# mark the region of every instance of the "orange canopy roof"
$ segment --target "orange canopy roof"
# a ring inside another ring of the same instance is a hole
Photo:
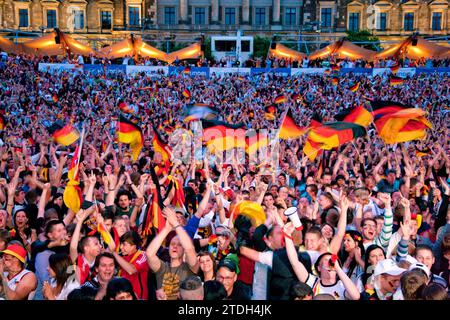
[[[417,45],[412,47],[412,37],[408,37],[408,38],[401,42],[386,49],[375,55],[375,59],[383,59],[387,58],[396,57],[405,53],[407,57],[411,59],[430,58],[440,58],[444,57],[449,50],[449,48],[442,46],[426,40],[422,38],[417,38]]]
[[[366,49],[345,40],[339,40],[327,46],[312,53],[309,57],[310,60],[315,60],[315,59],[328,57],[332,55],[342,59],[347,58],[354,60],[359,59],[363,59],[371,61],[375,57],[376,52],[371,50]]]
[[[275,49],[271,49],[271,47],[269,51],[269,55],[273,56],[273,57],[285,59],[287,58],[295,60],[301,60],[306,57],[306,54],[297,51],[287,47],[279,43],[277,43]]]
[[[196,59],[201,57],[202,52],[200,43],[195,43],[183,49],[171,53],[167,55],[167,57],[166,62],[171,63],[177,59],[181,60],[190,59]]]

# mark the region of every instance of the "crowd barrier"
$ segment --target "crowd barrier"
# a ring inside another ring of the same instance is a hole
[[[192,68],[165,66],[139,66],[117,65],[110,65],[106,66],[85,64],[86,65],[39,63],[39,71],[48,71],[55,72],[70,71],[79,72],[83,71],[90,72],[94,74],[107,74],[123,73],[129,76],[134,76],[139,73],[143,73],[147,75],[158,74],[184,76],[202,76],[207,78],[229,74],[256,75],[266,74],[270,73],[279,76],[298,76],[310,74],[324,74],[328,68],[242,68],[190,67]],[[450,67],[429,68],[422,67],[418,68],[400,68],[396,75],[404,78],[414,76],[415,74],[428,73],[450,73]],[[391,73],[390,68],[341,68],[337,73],[342,74],[351,73],[372,76],[387,74]]]

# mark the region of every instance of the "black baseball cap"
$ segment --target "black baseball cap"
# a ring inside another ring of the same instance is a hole
[[[218,268],[218,269],[222,267],[226,267],[228,269],[232,272],[236,272],[237,271],[236,264],[230,259],[225,258],[219,263]]]

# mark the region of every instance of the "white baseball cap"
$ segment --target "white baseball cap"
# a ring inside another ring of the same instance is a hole
[[[374,273],[374,277],[382,274],[387,274],[395,276],[400,275],[408,270],[401,268],[391,259],[386,259],[384,260],[379,261],[375,267]]]
[[[421,263],[414,263],[409,267],[409,271],[416,269],[419,269],[426,273],[427,277],[430,278],[431,272],[429,268],[425,265]]]

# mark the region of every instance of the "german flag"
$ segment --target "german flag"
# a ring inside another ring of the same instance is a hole
[[[153,128],[154,133],[153,140],[153,147],[154,151],[160,153],[164,162],[166,167],[170,167],[171,162],[172,154],[170,147],[163,140],[154,126]]]
[[[182,183],[179,179],[169,175],[168,179],[169,183],[167,191],[168,195],[173,187],[175,190],[175,194],[172,200],[172,205],[177,208],[184,208],[185,210],[184,202],[185,204],[185,196],[183,188]]]
[[[327,69],[324,71],[324,75],[330,75],[331,73],[331,69]]]
[[[400,85],[404,83],[404,79],[401,78],[396,76],[391,76],[390,79],[390,86],[395,86]]]
[[[52,97],[53,102],[56,103],[59,101],[59,98],[57,94],[55,92]]]
[[[337,76],[333,76],[332,80],[332,84],[335,86],[337,86],[339,82],[339,78]]]
[[[67,124],[63,127],[60,122],[55,122],[52,126],[48,128],[49,133],[53,135],[52,136],[56,143],[66,146],[70,145],[79,139],[80,136],[78,130],[75,129],[71,123]]]
[[[119,108],[122,112],[130,114],[134,113],[134,110],[128,106],[128,104],[123,101],[120,101],[118,105]]]
[[[360,85],[360,83],[358,82],[353,85],[354,86],[349,87],[349,90],[354,93],[359,89]]]
[[[382,115],[375,116],[375,125],[380,136],[386,144],[390,144],[409,141],[424,138],[426,135],[426,128],[432,128],[432,124],[425,118],[425,110],[414,108],[402,108],[400,110]]]
[[[6,125],[6,121],[3,115],[1,113],[0,115],[0,130],[4,130],[4,129]]]
[[[311,121],[309,125],[310,129],[311,128],[317,127],[322,125],[323,120],[322,118],[317,111],[315,111],[312,116]]]
[[[184,117],[184,122],[196,121],[202,119],[212,120],[218,117],[218,112],[215,108],[211,108],[209,105],[201,103],[197,103],[197,104],[190,105],[186,105],[184,111],[185,119]]]
[[[79,184],[80,183],[79,178],[79,169],[78,169],[80,161],[81,155],[81,141],[75,150],[70,164],[68,170],[68,177],[69,181],[67,184],[63,194],[63,200],[66,206],[72,210],[76,214],[80,209],[82,201],[82,193]]]
[[[334,71],[340,71],[340,69],[339,65],[335,64],[332,64],[331,66],[331,70]]]
[[[228,123],[216,120],[202,120],[203,134],[203,138],[207,145],[210,150],[215,150],[221,152],[235,148],[245,148],[246,145],[245,140],[245,126],[242,124],[233,125]]]
[[[386,115],[392,114],[403,109],[407,109],[409,107],[401,103],[387,100],[386,101],[378,100],[371,100],[368,107],[373,114],[374,118],[374,120],[377,120]]]
[[[119,116],[119,119],[117,123],[118,141],[122,143],[129,144],[131,149],[133,161],[137,160],[143,146],[143,135],[141,129],[135,124],[123,116]]]
[[[246,153],[250,155],[255,153],[256,152],[261,148],[266,147],[269,143],[268,135],[261,132],[256,132],[256,130],[252,129],[253,130],[249,131],[246,137]]]
[[[281,125],[279,132],[279,138],[282,139],[295,139],[303,135],[307,130],[307,128],[301,127],[296,124],[293,117],[292,113],[290,109],[289,108]]]
[[[420,149],[416,146],[415,145],[416,155],[417,157],[421,157],[426,156],[430,154],[431,154],[431,149],[427,147],[427,148],[420,150],[422,149]]]
[[[266,215],[264,210],[261,205],[256,202],[245,200],[237,204],[230,206],[230,212],[232,212],[234,220],[241,215],[247,217],[251,222],[254,227],[258,226],[264,223],[266,219]]]
[[[276,107],[272,105],[265,107],[265,118],[270,121],[271,121],[275,120],[276,116]]]
[[[330,150],[352,140],[366,135],[366,130],[364,127],[354,123],[344,122],[336,122],[332,123],[328,123],[316,128],[311,128],[304,149],[305,154],[312,160],[314,160],[320,149],[326,150]]]
[[[186,67],[183,69],[183,73],[186,74],[190,74],[191,70],[191,68],[190,67]]]
[[[417,140],[422,140],[426,138],[427,134],[426,130],[432,128],[431,123],[428,122],[428,120],[418,119],[420,120],[410,120],[398,133],[396,139],[396,143]]]
[[[162,209],[164,208],[162,197],[160,192],[160,188],[159,181],[153,166],[150,166],[150,172],[151,178],[156,188],[151,189],[151,199],[149,196],[149,201],[147,205],[143,221],[142,235],[145,236],[152,234],[152,228],[156,229],[158,233],[164,228],[165,224],[165,220],[162,213]]]
[[[364,127],[366,127],[372,122],[373,118],[372,114],[366,109],[362,106],[356,106],[358,107],[349,108],[339,113],[334,116],[337,121],[351,122],[352,123],[358,124]]]
[[[280,95],[276,97],[274,101],[275,104],[279,104],[283,103],[287,101],[286,97],[284,95]]]
[[[395,65],[390,67],[391,73],[395,75],[399,71],[400,67],[399,64],[395,64]]]
[[[106,243],[109,247],[110,243],[115,242],[116,246],[116,250],[120,249],[118,247],[120,243],[120,240],[118,244],[108,230],[107,230],[105,225],[103,224],[105,223],[99,223],[97,226],[97,231],[101,236],[101,237],[105,243]]]
[[[189,90],[188,89],[184,89],[184,91],[182,93],[185,98],[189,99],[191,98],[191,94]]]

